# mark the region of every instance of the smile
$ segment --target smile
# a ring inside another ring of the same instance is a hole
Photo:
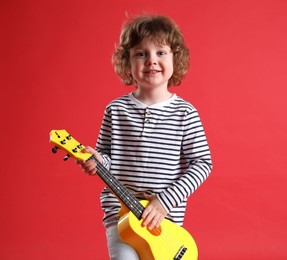
[[[160,70],[149,70],[144,72],[146,74],[155,74],[161,72]]]

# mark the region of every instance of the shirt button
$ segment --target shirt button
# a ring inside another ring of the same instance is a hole
[[[145,114],[148,115],[150,115],[152,113],[148,110],[146,110]]]

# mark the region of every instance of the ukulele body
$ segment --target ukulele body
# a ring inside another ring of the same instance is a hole
[[[195,242],[191,235],[183,228],[172,222],[166,219],[162,220],[161,226],[150,231],[145,227],[142,226],[143,220],[139,220],[131,211],[121,210],[120,213],[121,217],[118,223],[118,232],[123,241],[124,241],[135,249],[139,255],[141,260],[180,260],[178,259],[187,260],[196,260],[198,255],[197,247]],[[145,208],[149,202],[144,200],[140,202]]]

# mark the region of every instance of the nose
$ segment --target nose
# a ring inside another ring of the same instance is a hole
[[[157,59],[157,55],[151,53],[151,54],[148,55],[146,61],[146,63],[148,66],[152,65],[156,65],[158,61]]]

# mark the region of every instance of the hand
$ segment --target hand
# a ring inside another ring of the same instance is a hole
[[[152,195],[144,194],[145,199],[149,200],[149,204],[148,205],[144,211],[142,215],[142,217],[144,220],[142,224],[144,226],[148,226],[148,229],[151,230],[155,227],[159,227],[162,221],[167,214],[166,210],[164,208],[161,203],[158,199],[156,195]]]
[[[76,163],[80,165],[80,166],[84,172],[90,175],[95,175],[97,171],[96,170],[97,163],[93,160],[89,160],[85,161],[81,160],[76,160]],[[89,146],[88,146],[82,151],[85,153],[92,153],[101,164],[103,160],[101,156],[96,150]]]

